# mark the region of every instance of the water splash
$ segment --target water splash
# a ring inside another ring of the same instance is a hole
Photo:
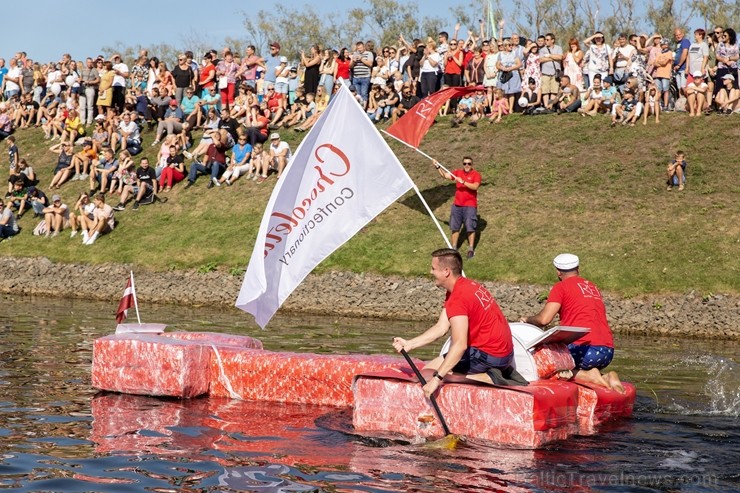
[[[697,412],[685,408],[686,414],[695,414],[732,417],[736,418],[740,417],[740,378],[738,365],[730,359],[709,355],[687,357],[680,364],[697,369],[703,369],[709,378],[703,388],[706,398],[707,407]]]

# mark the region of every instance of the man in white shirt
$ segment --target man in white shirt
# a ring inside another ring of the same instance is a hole
[[[284,169],[291,158],[292,154],[289,144],[281,139],[279,133],[272,133],[270,136],[270,146],[268,151],[269,167],[272,169],[277,171],[277,178],[280,178]]]
[[[18,98],[20,94],[21,70],[17,65],[17,62],[15,58],[10,58],[8,64],[9,68],[7,73],[4,78],[4,83],[5,87],[4,92],[6,102],[12,98]]]
[[[112,105],[118,109],[119,113],[123,112],[125,100],[125,96],[126,80],[129,76],[129,70],[127,65],[123,63],[120,54],[115,54],[110,58],[113,65],[114,76],[112,86],[113,91],[112,98]]]

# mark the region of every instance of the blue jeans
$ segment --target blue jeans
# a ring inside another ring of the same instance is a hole
[[[18,231],[14,231],[10,226],[6,225],[2,225],[1,227],[0,225],[0,238],[8,238],[18,233]]]
[[[193,162],[191,165],[189,170],[188,181],[192,183],[196,181],[198,174],[206,174],[211,171],[210,167],[198,162]]]
[[[352,79],[352,83],[355,87],[357,94],[359,94],[363,101],[367,102],[369,93],[370,85],[370,77],[363,77],[359,78],[353,77]]]

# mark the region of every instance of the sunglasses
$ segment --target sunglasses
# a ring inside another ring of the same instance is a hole
[[[471,165],[474,163],[470,162],[463,162],[463,165]]]

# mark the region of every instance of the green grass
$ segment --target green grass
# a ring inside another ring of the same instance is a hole
[[[611,129],[604,117],[591,119],[572,115],[509,118],[502,124],[450,129],[448,119],[438,119],[420,148],[448,166],[459,167],[462,155],[471,155],[484,179],[479,195],[482,232],[474,261],[466,263],[466,274],[477,279],[524,283],[549,284],[555,279],[550,259],[566,250],[582,258],[582,272],[605,289],[627,296],[683,291],[740,293],[740,208],[738,204],[740,160],[732,151],[740,136],[737,117],[690,119],[684,114],[666,114],[661,124]],[[113,233],[89,248],[66,236],[50,240],[31,236],[34,222],[30,214],[22,218],[23,234],[0,244],[0,255],[45,256],[55,261],[89,263],[122,262],[153,270],[192,269],[238,275],[247,263],[266,202],[275,182],[274,178],[261,185],[243,180],[228,188],[206,190],[207,179],[201,177],[196,186],[186,191],[179,186],[169,194],[169,202],[117,214],[119,225]],[[418,199],[411,193],[383,213],[319,267],[318,271],[339,270],[415,276],[428,273],[429,252],[444,244]],[[445,228],[454,187],[442,181],[426,159],[401,144],[389,142]],[[38,129],[17,132],[19,150],[41,177],[41,188],[46,191],[56,160]],[[665,191],[665,165],[677,149],[686,151],[690,169],[686,191]],[[61,195],[70,206],[86,184],[75,182],[64,185]],[[154,137],[147,133],[144,154],[154,160],[156,151],[148,146]],[[295,150],[302,135],[283,132]]]

